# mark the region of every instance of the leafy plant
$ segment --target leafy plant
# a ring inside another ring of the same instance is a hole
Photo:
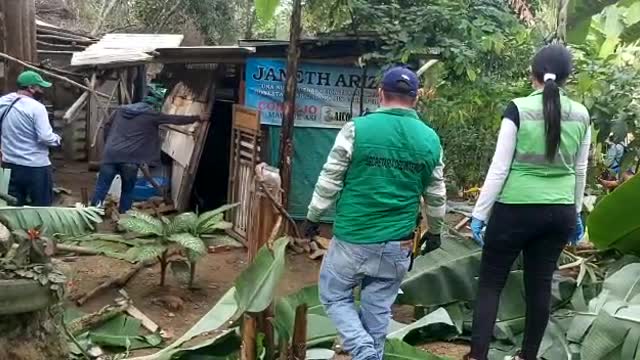
[[[85,234],[95,229],[95,224],[102,222],[102,210],[94,207],[78,207],[74,208],[54,207],[0,207],[0,221],[8,228],[13,231],[17,230],[42,229],[43,233],[50,235],[56,234],[73,235],[78,235]]]
[[[640,217],[637,215],[640,208],[640,176],[637,175],[624,183],[614,191],[603,198],[595,207],[587,219],[587,227],[589,234],[589,240],[595,244],[598,248],[604,249],[613,248],[618,250],[625,254],[629,254],[640,255]]]
[[[224,221],[224,212],[238,205],[237,204],[223,206],[217,209],[204,213],[199,216],[194,213],[182,213],[171,219],[164,217],[159,219],[144,213],[133,211],[129,212],[127,217],[119,221],[119,225],[127,231],[143,237],[154,238],[156,242],[143,244],[127,251],[127,257],[140,261],[146,261],[158,258],[161,268],[161,286],[165,285],[166,271],[170,265],[173,272],[179,278],[185,278],[188,272],[188,284],[192,288],[195,277],[197,260],[206,253],[206,245],[202,237],[223,230],[229,229],[233,224]],[[176,254],[181,254],[185,257],[175,258]]]
[[[508,102],[515,97],[528,95],[531,89],[527,82],[527,68],[521,63],[532,56],[534,46],[530,31],[521,24],[511,9],[502,1],[478,0],[397,1],[387,2],[354,0],[347,2],[359,31],[373,30],[380,35],[381,45],[378,50],[364,56],[365,62],[383,67],[395,63],[411,63],[417,68],[416,63],[437,57],[441,62],[426,75],[425,82],[429,95],[422,98],[418,108],[423,120],[433,127],[440,136],[443,143],[447,176],[459,188],[466,189],[481,185],[494,150],[497,131],[501,121],[501,115]]]

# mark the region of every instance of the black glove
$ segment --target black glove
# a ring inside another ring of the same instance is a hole
[[[423,235],[421,239],[421,255],[424,255],[437,249],[441,247],[441,238],[439,234],[431,234],[428,232]]]
[[[303,234],[306,239],[308,239],[312,240],[317,236],[320,234],[319,229],[319,224],[311,221],[309,220],[305,220],[303,227]]]

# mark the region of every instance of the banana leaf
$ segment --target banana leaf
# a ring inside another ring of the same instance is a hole
[[[409,305],[419,305],[427,307],[443,306],[458,301],[472,301],[475,296],[475,279],[478,274],[481,254],[481,250],[473,241],[459,237],[444,235],[441,248],[415,259],[413,270],[406,276],[401,286],[402,292],[397,299],[397,303]]]
[[[102,346],[109,347],[122,348],[128,350],[132,350],[148,348],[157,346],[163,341],[159,334],[154,334],[147,336],[140,335],[141,329],[141,322],[134,318],[125,315],[121,315],[112,319],[95,329],[89,331],[89,338],[92,344]]]
[[[43,233],[47,235],[59,234],[76,236],[85,234],[95,229],[95,224],[102,222],[102,210],[93,207],[81,208],[45,207],[0,207],[0,221],[12,231],[19,230],[25,230],[40,228]]]
[[[217,335],[224,336],[229,335],[226,328],[237,321],[244,312],[258,312],[263,310],[271,303],[274,293],[285,267],[285,250],[289,239],[283,238],[275,241],[273,253],[266,247],[261,248],[252,264],[240,274],[236,280],[235,287],[231,288],[218,302],[214,307],[180,338],[166,348],[152,355],[136,358],[130,360],[169,360],[177,356],[184,359],[197,358],[197,350],[215,345],[211,340],[205,340],[188,347],[184,347],[185,343],[195,338],[215,331]],[[316,324],[310,320],[310,324]]]
[[[634,263],[626,266],[614,273],[605,280],[600,294],[589,302],[589,307],[587,312],[578,313],[572,320],[566,331],[566,337],[569,341],[580,344],[580,356],[582,360],[633,359],[640,359],[638,348],[640,344],[640,263]]]
[[[396,329],[388,333],[387,339],[397,339],[405,341],[409,343],[414,344],[420,341],[449,340],[458,335],[458,331],[452,319],[444,308],[440,308],[435,311],[428,314],[417,321],[407,325],[403,325],[398,323],[394,323],[390,325]]]
[[[592,212],[587,219],[587,225],[590,241],[600,249],[614,248],[620,251],[624,254],[631,254],[640,256],[640,215],[640,176],[634,176],[623,184],[613,192],[606,196],[597,204]]]
[[[318,287],[314,285],[305,288],[291,295],[277,300],[275,310],[275,317],[273,321],[275,328],[280,338],[285,338],[289,341],[291,340],[295,317],[295,312],[297,307],[302,304],[307,304],[308,320],[307,339],[308,345],[313,346],[327,342],[332,342],[337,335],[337,331],[330,320],[325,313],[322,305],[319,300]]]
[[[386,341],[383,359],[386,360],[447,360],[447,358],[438,356],[426,351],[417,348],[398,339],[390,339]]]
[[[240,274],[235,283],[236,291],[236,298],[240,311],[253,312],[259,312],[264,310],[272,302],[275,290],[281,278],[285,268],[285,249],[289,242],[288,238],[281,238],[274,243],[273,248],[273,253],[265,246],[260,249],[252,264],[244,271]]]

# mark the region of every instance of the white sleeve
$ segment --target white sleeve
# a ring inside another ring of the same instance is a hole
[[[579,150],[576,157],[575,170],[576,179],[575,188],[575,202],[577,213],[581,212],[586,183],[586,178],[588,163],[591,141],[591,128],[589,127],[583,139]]]
[[[478,200],[472,214],[473,217],[486,222],[490,216],[493,206],[499,195],[508,176],[512,164],[515,151],[518,128],[512,120],[504,118],[501,124],[495,151],[491,165],[488,172]]]

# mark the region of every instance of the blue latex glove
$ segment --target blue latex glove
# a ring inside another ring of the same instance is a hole
[[[482,247],[484,246],[483,237],[483,231],[486,225],[485,221],[480,220],[476,218],[472,218],[470,227],[471,227],[472,232],[474,241],[480,246]]]
[[[576,230],[575,237],[571,239],[570,239],[569,243],[574,246],[577,245],[584,236],[585,235],[585,231],[582,219],[581,214],[577,214],[576,225]]]

